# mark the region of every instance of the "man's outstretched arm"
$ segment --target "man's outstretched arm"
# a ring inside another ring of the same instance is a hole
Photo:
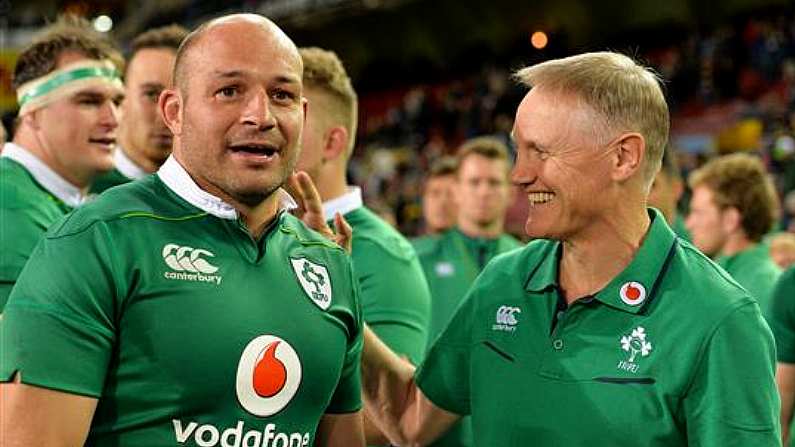
[[[416,385],[413,378],[415,368],[407,361],[400,358],[387,347],[369,328],[365,327],[364,336],[364,347],[362,357],[362,375],[365,410],[369,419],[393,444],[403,446],[424,446],[432,442],[449,429],[461,416],[438,407],[426,397]]]

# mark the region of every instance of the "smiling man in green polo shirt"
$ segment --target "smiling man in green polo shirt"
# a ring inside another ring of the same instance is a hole
[[[575,447],[606,446],[684,447],[779,446],[778,399],[774,380],[775,358],[773,338],[753,297],[693,247],[675,236],[660,213],[646,208],[646,197],[659,165],[669,128],[668,108],[655,75],[626,56],[605,51],[552,60],[520,70],[515,76],[531,89],[518,108],[513,132],[518,156],[511,177],[531,202],[525,230],[534,241],[524,248],[495,258],[485,269],[417,371],[391,353],[370,333],[366,333],[363,363],[366,404],[396,444],[426,445],[462,416],[471,414],[476,446],[526,445]]]

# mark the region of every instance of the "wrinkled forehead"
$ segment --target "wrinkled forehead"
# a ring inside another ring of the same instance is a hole
[[[261,23],[245,21],[216,23],[207,29],[188,53],[189,76],[200,73],[206,76],[212,76],[220,72],[239,72],[253,76],[271,78],[275,77],[287,79],[300,84],[303,72],[302,62],[296,47],[286,35]]]
[[[521,143],[523,139],[539,139],[560,137],[573,131],[590,133],[594,130],[594,125],[599,121],[596,112],[583,100],[577,94],[565,91],[540,87],[534,87],[524,97],[517,110],[511,136],[517,143]]]

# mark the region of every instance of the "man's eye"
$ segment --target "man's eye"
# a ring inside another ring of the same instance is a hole
[[[277,90],[273,95],[275,99],[282,101],[292,101],[295,97],[295,95],[291,92],[284,90]]]
[[[234,86],[228,86],[230,87],[225,87],[218,90],[216,94],[226,98],[231,98],[237,95],[238,91],[238,88]]]
[[[146,91],[145,90],[144,95],[148,100],[155,101],[159,98],[160,91],[156,90],[149,90],[151,91]]]

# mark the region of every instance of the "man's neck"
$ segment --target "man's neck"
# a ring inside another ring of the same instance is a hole
[[[46,150],[41,145],[36,137],[28,132],[20,131],[13,138],[12,142],[25,149],[35,156],[66,181],[82,191],[83,195],[87,193],[93,178],[86,178],[69,171],[63,166]]]
[[[348,187],[344,175],[334,175],[330,173],[326,174],[322,173],[312,178],[315,183],[321,198],[324,203],[342,196],[348,192]]]
[[[120,138],[120,150],[123,151],[124,155],[141,169],[150,174],[155,172],[165,160],[161,160],[155,161],[150,159],[143,155],[142,151],[136,150],[134,145],[126,138]]]
[[[494,239],[500,236],[503,232],[503,220],[501,219],[485,224],[481,224],[463,219],[458,219],[457,226],[460,231],[465,235],[471,238],[477,238]]]
[[[247,204],[240,201],[227,193],[217,186],[203,178],[193,174],[185,168],[184,169],[199,188],[208,193],[218,198],[235,209],[244,222],[249,233],[255,240],[261,237],[264,231],[278,214],[280,207],[279,189],[275,190],[260,202],[256,204]],[[175,157],[183,167],[185,166],[177,155]]]
[[[725,256],[731,256],[756,246],[757,243],[747,238],[744,233],[734,233],[728,237],[726,243],[721,250],[720,255]]]
[[[593,222],[580,234],[569,240],[563,241],[563,252],[559,267],[559,280],[566,302],[571,303],[577,299],[596,293],[606,286],[630,264],[641,246],[650,226],[650,218],[645,210],[639,209],[631,213],[625,213],[624,218],[615,218],[615,214],[605,214],[609,218],[599,221]]]

